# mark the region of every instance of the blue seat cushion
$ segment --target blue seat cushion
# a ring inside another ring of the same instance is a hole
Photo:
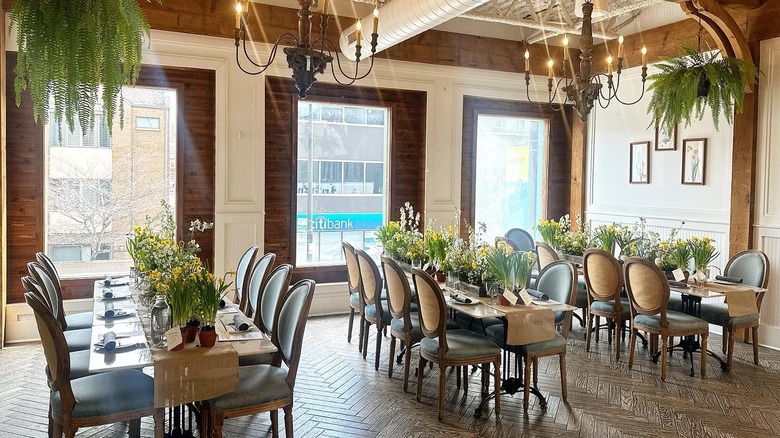
[[[593,301],[591,305],[591,309],[597,311],[608,313],[615,313],[615,305],[614,301]],[[630,319],[630,304],[627,298],[621,298],[621,315],[624,320]]]
[[[410,334],[413,339],[420,339],[423,337],[419,322],[419,313],[416,311],[410,313],[411,326]],[[391,331],[397,338],[403,338],[404,334],[404,326],[403,319],[397,318],[391,320]],[[453,321],[448,319],[447,322],[447,330],[455,330],[459,329],[458,324]]]
[[[286,381],[288,372],[286,368],[265,364],[239,367],[239,381],[237,389],[231,393],[225,394],[212,400],[214,407],[217,411],[234,409],[243,407],[254,406],[289,398],[292,403],[292,392]]]
[[[505,331],[503,323],[500,323],[489,326],[485,329],[485,335],[492,340],[499,346],[503,346],[505,341]]]
[[[454,319],[457,325],[463,329],[473,331],[477,333],[484,334],[486,333],[486,328],[490,326],[503,323],[501,319],[493,317],[485,318],[474,318],[462,312],[456,311]]]
[[[123,412],[146,409],[151,409],[154,403],[153,396],[154,386],[152,377],[136,370],[121,370],[98,374],[95,374],[80,378],[71,381],[71,385],[76,402],[72,415],[76,418],[96,417],[110,415]],[[62,414],[62,404],[59,390],[51,393],[51,406],[54,412]]]
[[[527,356],[528,353],[535,353],[550,350],[559,349],[563,349],[565,350],[567,342],[565,338],[559,333],[556,330],[555,334],[555,338],[547,341],[538,342],[526,345],[520,347],[520,351],[523,356]]]
[[[270,364],[273,357],[273,353],[265,353],[261,354],[257,354],[245,356],[239,356],[239,366],[244,366],[266,364]]]
[[[70,360],[70,379],[76,379],[90,375],[89,368],[89,362],[90,350],[80,350],[80,351],[69,352]]]
[[[669,331],[699,332],[703,333],[708,331],[709,325],[705,320],[684,313],[672,311],[666,311],[668,327]],[[634,320],[636,324],[654,328],[660,328],[660,314],[651,316],[645,315],[637,315]]]
[[[677,312],[681,312],[682,310],[682,299],[680,295],[676,294],[672,293],[674,294],[671,294],[666,308],[669,310]]]
[[[359,307],[359,296],[357,292],[350,294],[350,304],[353,308],[358,309]],[[385,289],[382,290],[381,299],[383,300],[387,300],[387,293]]]
[[[93,312],[85,312],[81,313],[77,313],[65,316],[66,324],[67,328],[66,331],[74,330],[91,328],[93,324]]]
[[[486,357],[500,354],[501,348],[486,336],[467,330],[453,330],[446,333],[448,349],[445,358],[450,359],[457,360]],[[421,350],[431,355],[437,355],[439,350],[439,337],[435,338],[425,338],[421,340],[420,345]]]
[[[63,332],[68,348],[69,352],[91,349],[92,341],[92,336],[91,329],[79,329],[77,330],[68,330]]]
[[[701,319],[702,319],[712,324],[723,326],[754,326],[759,324],[759,313],[735,317],[730,317],[728,313],[728,305],[725,303],[703,303],[701,306]]]
[[[392,315],[389,310],[388,303],[385,299],[381,301],[382,309],[382,323],[385,325],[389,325],[392,319]],[[365,306],[364,313],[368,319],[372,320],[376,320],[376,308],[374,304]],[[418,309],[416,303],[410,303],[410,312],[417,312]]]

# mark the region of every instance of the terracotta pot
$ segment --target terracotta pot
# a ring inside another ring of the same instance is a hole
[[[689,271],[685,270],[683,272],[684,278],[683,282],[687,284],[689,279],[690,274]]]
[[[511,303],[503,296],[503,292],[497,296],[499,304],[503,306],[511,306]]]
[[[443,283],[446,281],[446,277],[444,273],[445,272],[437,271],[436,271],[434,277],[438,283]]]
[[[182,340],[182,342],[175,347],[172,348],[171,351],[179,351],[183,349],[186,343],[186,338],[188,329],[186,326],[180,328],[181,332]]]
[[[213,326],[205,326],[200,329],[199,336],[200,346],[203,347],[210,348],[214,346],[216,342],[217,336],[216,332]]]
[[[187,329],[185,341],[187,343],[193,343],[197,337],[200,324],[198,321],[192,321],[187,323],[186,329]]]

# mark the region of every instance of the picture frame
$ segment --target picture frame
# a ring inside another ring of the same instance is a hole
[[[649,184],[649,178],[650,166],[649,162],[650,156],[650,141],[643,141],[639,142],[632,142],[630,145],[630,151],[629,184]]]
[[[655,127],[655,151],[677,151],[677,139],[678,129],[675,125],[674,131],[671,135],[660,128],[658,124]]]
[[[683,139],[682,152],[682,158],[681,181],[682,185],[705,185],[706,177],[706,158],[707,138]]]

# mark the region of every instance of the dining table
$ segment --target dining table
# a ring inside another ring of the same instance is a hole
[[[229,323],[235,315],[240,315],[247,323],[253,320],[240,311],[237,305],[227,300],[217,315],[216,328],[219,340],[214,347],[206,348],[200,346],[197,339],[179,351],[171,351],[172,346],[156,346],[152,343],[150,310],[143,306],[139,297],[143,286],[131,282],[130,278],[106,279],[96,281],[94,285],[92,338],[94,346],[90,351],[89,372],[93,373],[124,369],[138,369],[154,375],[154,403],[158,418],[164,419],[167,408],[169,417],[167,433],[164,424],[155,424],[154,438],[177,436],[192,429],[193,410],[197,410],[196,402],[209,399],[234,391],[238,385],[238,357],[271,353],[278,351],[268,336],[252,323],[247,331],[237,331],[230,328]],[[105,340],[114,340],[112,348],[105,348]],[[188,425],[186,413],[182,406],[189,406],[190,412]],[[196,413],[195,422],[199,422],[200,418]]]

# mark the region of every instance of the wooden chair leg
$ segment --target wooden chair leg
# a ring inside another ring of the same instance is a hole
[[[439,389],[438,412],[438,421],[442,422],[443,418],[443,414],[445,393],[445,376],[446,368],[443,364],[439,364]]]
[[[355,311],[353,308],[350,308],[350,312],[348,324],[348,331],[347,338],[349,344],[351,341],[352,334],[354,321]]]
[[[706,367],[707,347],[707,343],[708,333],[706,332],[701,335],[701,378],[706,378]]]
[[[536,356],[533,360],[532,364],[533,368],[533,385],[534,387],[538,387],[538,359]]]
[[[524,378],[525,382],[524,387],[524,397],[523,406],[525,411],[528,411],[530,390],[531,378],[531,371],[532,357],[526,357],[525,359]]]
[[[368,321],[364,321],[363,326],[362,335],[363,333],[363,346],[362,355],[364,360],[366,359],[367,355],[367,347],[370,324]]]
[[[567,399],[567,381],[566,368],[565,351],[559,355],[559,362],[561,377],[561,385],[562,397],[565,402]]]
[[[661,339],[661,380],[665,382],[666,377],[667,359],[667,353],[666,355],[667,348],[668,338],[665,334],[661,334]]]
[[[131,438],[140,438],[140,432],[141,420],[142,419],[138,418],[129,421],[128,436]]]
[[[728,331],[728,328],[724,326],[723,328],[722,326],[722,353],[725,354],[727,353]]]
[[[411,339],[407,337],[405,343],[406,349],[404,355],[404,369],[403,386],[404,392],[407,392],[408,387],[408,383],[410,371],[411,351],[411,345],[412,347]]]
[[[758,338],[758,326],[752,328],[752,342],[753,346],[754,364],[757,365],[759,364],[758,347],[759,343]]]
[[[622,322],[619,318],[615,318],[613,325],[614,329],[615,347],[616,352],[615,357],[616,361],[619,361],[620,357],[620,352],[621,340],[622,334],[617,332],[622,331]]]
[[[732,365],[733,357],[735,342],[735,331],[733,328],[729,328],[728,333],[728,337],[727,362],[726,370],[730,372]]]
[[[292,404],[283,408],[284,412],[285,432],[286,438],[293,438],[293,434],[294,430],[293,421]]]
[[[425,364],[426,360],[420,355],[418,365],[417,381],[416,402],[420,402],[421,398],[422,386],[423,377],[425,369]]]
[[[363,315],[361,315],[363,314],[359,315],[359,342],[358,351],[362,353],[364,346],[364,339],[365,321]]]
[[[56,438],[61,438],[63,434],[63,429],[62,424],[55,421],[53,421],[52,428],[52,436]]]
[[[213,416],[213,438],[222,438],[222,429],[224,421],[224,415],[218,413]],[[273,422],[275,417],[276,411],[272,411],[271,413],[272,425],[273,429]],[[278,436],[278,429],[277,432],[274,436]]]
[[[590,350],[591,344],[593,316],[589,311],[587,315],[586,334],[586,351],[589,352]]]
[[[467,394],[468,390],[468,371],[469,367],[467,366],[463,366],[462,369],[463,379],[463,383],[464,395]]]
[[[637,334],[637,330],[632,327],[630,328],[629,353],[629,363],[628,365],[629,369],[632,369],[634,361]]]
[[[390,348],[388,360],[388,377],[392,378],[393,372],[393,365],[395,361],[395,353],[396,339],[391,332],[390,341]]]
[[[273,410],[269,412],[271,413],[270,414],[272,426],[272,434],[273,438],[278,438],[278,410]]]
[[[382,336],[383,328],[378,322],[377,327],[376,343],[375,360],[375,370],[378,371],[379,367],[381,348]],[[392,362],[394,358],[390,357],[390,362]]]
[[[596,331],[595,332],[595,341],[598,343],[600,339],[601,317],[597,315],[595,318]]]
[[[749,328],[745,328],[744,330],[744,334],[743,339],[744,339],[744,343],[749,343],[751,342],[750,337],[750,330]],[[754,340],[753,342],[755,342]]]
[[[494,362],[494,385],[495,397],[494,402],[496,417],[500,416],[500,397],[501,387],[500,368],[501,370],[500,361],[500,356]],[[487,376],[487,373],[484,374]]]

